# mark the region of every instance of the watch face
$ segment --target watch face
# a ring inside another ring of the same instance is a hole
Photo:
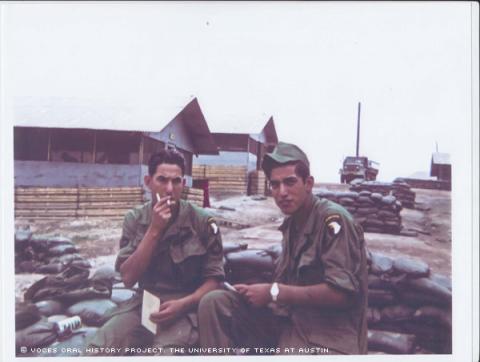
[[[272,286],[270,291],[271,295],[275,297],[278,296],[279,292],[278,284],[276,283],[275,282]]]

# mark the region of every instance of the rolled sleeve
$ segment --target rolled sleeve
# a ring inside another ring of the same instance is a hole
[[[119,271],[120,267],[123,263],[135,250],[137,246],[136,239],[136,223],[134,215],[132,211],[129,211],[125,216],[123,225],[122,230],[122,234],[120,240],[120,249],[116,259],[115,266],[115,270]]]
[[[216,234],[209,228],[208,232],[207,243],[207,250],[206,259],[203,268],[202,274],[204,280],[208,278],[215,278],[219,280],[225,280],[225,275],[223,263],[223,249],[221,235],[219,229]]]

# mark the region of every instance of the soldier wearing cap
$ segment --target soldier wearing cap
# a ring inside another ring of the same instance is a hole
[[[273,284],[235,284],[236,292],[219,290],[213,291],[204,296],[199,306],[200,344],[204,347],[251,347],[256,352],[299,354],[305,353],[324,354],[363,354],[367,352],[367,326],[366,319],[367,297],[367,276],[365,248],[362,229],[353,220],[351,215],[339,205],[329,201],[316,198],[312,193],[314,180],[309,171],[309,162],[304,152],[294,145],[280,142],[275,149],[264,157],[262,167],[268,177],[273,197],[278,207],[287,216],[281,226],[283,250],[276,267]]]
[[[203,210],[181,199],[184,182],[184,172],[185,166],[183,157],[177,150],[163,150],[149,158],[149,174],[145,176],[145,183],[152,193],[152,200],[128,212],[125,216],[120,244],[120,249],[115,266],[121,274],[124,283],[128,288],[138,283],[140,290],[135,297],[121,305],[107,316],[108,321],[97,332],[88,345],[88,350],[113,349],[119,354],[135,354],[147,347],[145,354],[169,354],[171,350],[167,347],[189,347],[198,344],[197,304],[203,295],[219,286],[219,282],[224,279],[222,243],[220,233],[213,219]],[[147,290],[161,299],[160,309],[150,315],[150,320],[159,326],[155,335],[141,325],[142,290]]]

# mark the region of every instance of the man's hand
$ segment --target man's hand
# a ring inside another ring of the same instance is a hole
[[[171,209],[170,205],[167,203],[171,200],[171,196],[166,196],[158,200],[153,207],[152,212],[152,217],[150,227],[151,231],[158,234],[162,232],[165,228],[172,216]]]
[[[248,303],[255,307],[261,307],[266,305],[271,301],[271,297],[270,292],[271,284],[261,283],[263,284],[254,284],[250,285],[242,284],[238,284],[234,285],[238,292],[246,299]]]
[[[151,313],[150,318],[151,321],[158,324],[167,324],[172,322],[186,312],[186,306],[184,302],[180,299],[178,300],[172,300],[165,302],[161,303],[160,307],[158,312]]]

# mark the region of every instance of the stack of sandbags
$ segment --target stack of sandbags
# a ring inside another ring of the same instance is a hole
[[[401,202],[403,207],[413,209],[415,206],[415,200],[416,194],[411,189],[409,184],[400,180],[396,179],[393,183],[393,187],[392,194]]]
[[[392,190],[392,185],[391,183],[375,181],[366,181],[358,179],[351,183],[350,191],[360,192],[365,190],[369,191],[373,193],[379,193],[386,196],[390,194]]]
[[[110,318],[109,312],[119,304],[133,297],[137,292],[133,289],[125,288],[122,283],[118,284],[121,276],[110,267],[99,268],[89,279],[90,269],[74,266],[70,266],[60,274],[47,276],[31,285],[24,295],[24,301],[16,305],[16,347],[18,356],[55,356],[80,355],[84,349],[88,337],[94,334],[98,327],[104,324]],[[72,335],[63,336],[58,334],[54,327],[54,322],[61,321],[73,316],[79,316],[83,327],[75,331]]]
[[[424,353],[451,353],[451,282],[449,278],[430,273],[429,265],[421,261],[410,259],[404,256],[393,258],[377,253],[369,253],[369,284],[368,303],[369,351],[376,351],[388,353],[408,354],[420,351]]]
[[[396,199],[402,203],[402,207],[409,208],[414,208],[415,202],[415,192],[411,191],[409,184],[399,179],[394,179],[396,180],[392,183],[373,181],[360,181],[353,183],[349,190],[357,192],[365,191],[369,191],[373,193],[379,193],[385,196],[388,195],[392,195],[396,197]]]
[[[316,196],[320,198],[325,198],[341,205],[347,209],[362,226],[365,231],[370,232],[398,234],[402,228],[402,222],[400,214],[402,207],[401,203],[392,195],[385,196],[379,193],[364,190],[357,193],[353,191],[343,192],[321,191]]]
[[[35,235],[28,229],[17,229],[15,232],[15,273],[39,273],[44,274],[55,273],[59,273],[66,269],[69,265],[83,266],[89,268],[90,263],[78,254],[78,250],[72,240],[68,238],[60,236],[44,235]]]

